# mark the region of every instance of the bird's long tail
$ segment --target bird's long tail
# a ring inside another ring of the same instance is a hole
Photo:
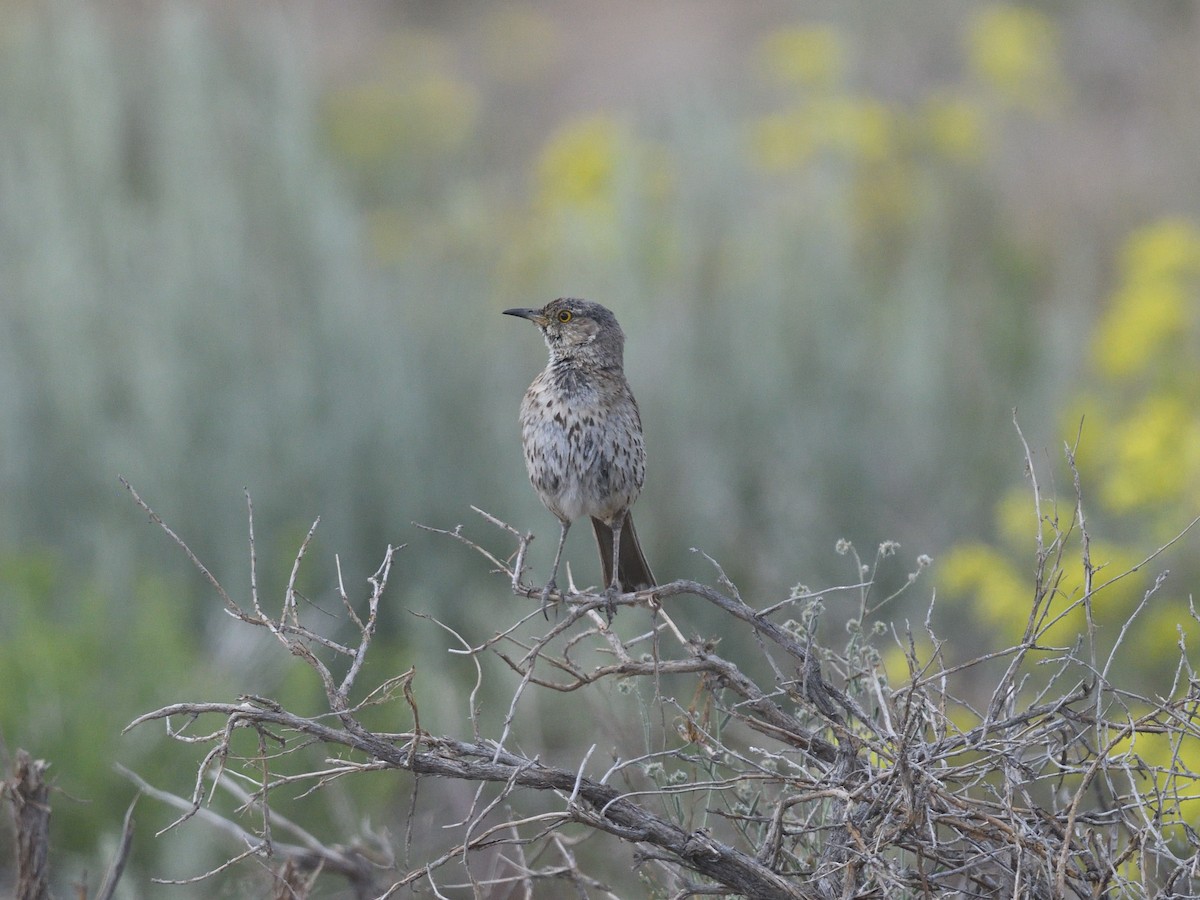
[[[620,540],[618,570],[618,577],[623,591],[630,592],[644,589],[655,586],[656,582],[641,548],[634,526],[631,514],[626,514]],[[599,550],[603,572],[603,584],[607,586],[612,580],[612,530],[610,526],[595,518],[591,518]]]

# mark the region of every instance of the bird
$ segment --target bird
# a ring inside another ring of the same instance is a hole
[[[550,576],[540,596],[544,616],[553,592],[566,538],[573,521],[589,516],[599,548],[604,581],[607,619],[611,624],[620,592],[644,590],[656,584],[637,537],[630,510],[643,488],[646,456],[639,409],[623,370],[624,334],[613,313],[601,304],[577,298],[558,298],[539,308],[511,308],[502,313],[531,321],[540,331],[550,352],[547,366],[532,382],[521,401],[519,418],[524,455],[529,478],[543,505],[560,520],[560,536]]]

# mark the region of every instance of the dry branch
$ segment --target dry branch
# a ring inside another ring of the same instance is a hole
[[[327,713],[305,717],[257,697],[230,703],[181,702],[144,714],[127,727],[163,720],[171,738],[207,746],[190,799],[159,795],[184,813],[171,828],[199,816],[234,834],[255,856],[285,859],[278,883],[307,892],[315,869],[349,878],[359,896],[393,897],[423,884],[437,896],[485,896],[490,888],[531,892],[538,881],[566,879],[579,896],[614,896],[610,871],[588,871],[574,848],[589,833],[633,845],[632,861],[656,890],[677,898],[713,894],[776,898],[1023,896],[1029,898],[1138,897],[1197,888],[1197,836],[1181,815],[1200,782],[1182,754],[1150,771],[1133,744],[1142,735],[1166,735],[1179,742],[1199,739],[1200,698],[1188,677],[1163,699],[1139,696],[1109,681],[1112,657],[1099,666],[1093,645],[1050,649],[1040,639],[1062,613],[1060,586],[1069,538],[1086,531],[1080,502],[1069,525],[1044,518],[1034,482],[1039,528],[1033,600],[1022,642],[962,663],[946,663],[943,643],[925,622],[932,657],[920,660],[911,632],[894,635],[908,663],[907,679],[883,671],[867,620],[895,597],[872,597],[877,569],[895,555],[896,544],[881,545],[870,568],[845,544],[855,566],[854,584],[817,592],[804,590],[756,610],[718,569],[719,589],[687,580],[620,597],[617,604],[649,616],[651,629],[627,638],[607,624],[603,594],[566,592],[558,621],[538,630],[539,589],[522,582],[528,535],[482,512],[517,547],[507,559],[456,529],[439,532],[480,553],[530,609],[476,644],[439,622],[476,668],[468,715],[471,739],[429,734],[419,723],[412,668],[367,691],[356,685],[373,638],[395,551],[389,547],[363,604],[354,603],[339,582],[339,594],[358,639],[345,643],[315,634],[302,621],[293,586],[309,539],[298,552],[279,617],[266,615],[252,583],[250,605],[239,604],[201,567],[233,617],[269,633],[315,672],[324,688]],[[383,769],[476,787],[466,814],[438,822],[449,841],[401,869],[380,852],[372,856],[325,843],[271,812],[272,791],[298,783],[316,791],[332,778]],[[586,694],[643,685],[645,746],[594,774],[588,771],[595,745],[571,765],[555,765],[524,749],[518,713],[548,693]],[[242,807],[260,810],[263,823],[253,833],[212,811],[205,782],[223,784],[235,766],[258,788],[241,794]],[[837,653],[816,638],[824,595],[857,590],[859,615],[845,649]],[[726,622],[722,641],[687,636],[677,622],[695,602],[713,607]],[[394,699],[412,726],[398,733],[371,732],[358,717],[362,707]],[[477,697],[509,677],[507,712],[491,737],[478,716]],[[333,758],[296,775],[271,771],[275,758],[312,744]],[[233,736],[244,728],[260,735],[258,755],[237,756]],[[690,684],[691,702],[676,701],[663,686]],[[280,843],[270,826],[304,836],[298,844]],[[922,556],[907,585],[929,564]]]
[[[3,795],[10,801],[15,826],[17,879],[15,890],[15,900],[49,900],[50,894],[48,857],[50,812],[49,788],[45,780],[48,763],[43,760],[34,760],[26,750],[17,749],[12,776],[3,783]]]

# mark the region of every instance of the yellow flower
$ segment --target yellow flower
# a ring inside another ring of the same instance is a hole
[[[969,542],[954,548],[941,563],[940,587],[951,596],[970,596],[972,610],[978,613],[996,633],[999,640],[1015,642],[1020,639],[1027,625],[1032,606],[1034,581],[1031,574],[1016,569],[1007,557],[991,546]],[[1073,559],[1069,550],[1060,570],[1046,578],[1053,591],[1046,599],[1035,625],[1039,642],[1046,645],[1069,644],[1087,628],[1087,610],[1083,602],[1087,586],[1080,546]],[[1089,557],[1094,570],[1089,601],[1094,621],[1104,627],[1122,624],[1140,597],[1144,585],[1132,578],[1126,578],[1106,586],[1107,581],[1130,570],[1139,560],[1120,546],[1092,542]],[[1073,510],[1060,510],[1060,526],[1064,531],[1072,518]],[[1053,535],[1046,535],[1047,544],[1053,540]],[[1027,558],[1028,554],[1022,552],[1018,558]]]
[[[1127,242],[1122,257],[1122,282],[1097,330],[1092,349],[1100,371],[1118,379],[1161,365],[1162,361],[1181,358],[1180,353],[1169,353],[1186,338],[1188,329],[1194,320],[1195,296],[1200,280],[1200,229],[1187,220],[1169,219],[1144,228],[1133,234]]]
[[[844,68],[844,49],[840,35],[833,28],[822,26],[799,26],[777,30],[766,36],[759,49],[759,59],[762,69],[773,79],[788,86],[827,87],[840,82]]]
[[[1165,829],[1182,822],[1194,822],[1200,810],[1200,780],[1191,774],[1200,770],[1200,742],[1190,737],[1178,737],[1171,734],[1150,732],[1135,734],[1116,743],[1109,758],[1119,758],[1126,754],[1138,757],[1145,765],[1139,768],[1149,777],[1138,785],[1147,802],[1147,811],[1160,818]]]
[[[1189,483],[1194,489],[1196,476],[1200,473],[1200,427],[1193,405],[1174,395],[1153,395],[1144,400],[1132,413],[1114,427],[1112,434],[1114,448],[1112,470],[1103,486],[1103,498],[1114,511],[1121,511],[1149,507],[1178,499]]]
[[[1156,364],[1167,346],[1182,333],[1186,324],[1189,299],[1179,285],[1166,281],[1154,280],[1128,284],[1117,292],[1112,301],[1112,307],[1101,320],[1092,343],[1092,351],[1100,371],[1113,378],[1127,377]]]
[[[664,265],[671,252],[668,230],[658,227],[656,215],[673,192],[675,182],[673,160],[663,145],[641,140],[613,115],[599,114],[569,121],[552,134],[539,154],[535,175],[535,199],[532,211],[536,244],[549,254],[556,248],[570,248],[570,254],[581,251],[589,258],[608,262],[634,239],[645,261]],[[633,239],[628,224],[632,217],[641,226]]]
[[[1032,491],[1023,485],[1009,490],[997,504],[994,513],[998,532],[1005,545],[1014,549],[1018,552],[1026,552],[1035,547],[1039,524],[1036,519],[1036,511]],[[1053,509],[1042,507],[1041,512],[1044,519],[1053,516]],[[1066,510],[1065,518],[1069,520],[1070,511]]]
[[[970,27],[968,37],[968,51],[970,63],[975,74],[1008,105],[1036,112],[1046,112],[1053,108],[1063,89],[1063,79],[1059,63],[1059,41],[1056,27],[1046,15],[1031,7],[1002,4],[987,7],[975,16]]]
[[[1200,228],[1187,219],[1171,218],[1157,222],[1134,233],[1127,241],[1122,258],[1122,267],[1126,280],[1141,281],[1164,279],[1175,280],[1200,276]]]
[[[911,676],[908,656],[909,648],[892,643],[882,649],[880,664],[890,685],[908,684]],[[916,673],[919,678],[922,668],[930,662],[934,654],[934,648],[927,637],[917,635],[914,639]]]
[[[601,212],[614,211],[616,174],[624,150],[628,149],[629,139],[623,126],[609,115],[598,115],[567,123],[552,136],[542,151],[537,164],[538,200],[544,209],[571,208]]]
[[[977,105],[964,99],[950,96],[935,96],[927,100],[919,116],[919,124],[929,146],[942,157],[953,162],[967,164],[979,162],[984,155],[986,123],[982,112]]]
[[[989,625],[999,627],[1001,639],[1016,639],[1023,631],[1029,615],[1032,590],[1027,578],[1016,572],[1007,558],[995,549],[983,543],[964,543],[953,548],[939,566],[939,584],[943,590],[953,596],[972,596],[971,606]]]
[[[875,162],[888,158],[894,146],[893,134],[894,129],[892,112],[882,103],[873,99],[841,96],[813,101],[808,112],[817,144],[823,148],[844,154],[849,157]]]
[[[1111,579],[1130,571],[1140,560],[1134,553],[1117,545],[1093,539],[1089,548],[1089,559],[1093,569],[1090,603],[1093,618],[1101,627],[1118,626],[1125,621],[1140,599],[1146,584],[1133,577],[1127,577],[1107,585]],[[1082,559],[1082,546],[1078,545],[1077,552],[1064,558],[1056,594],[1051,603],[1052,617],[1065,610],[1071,604],[1083,599],[1088,585]],[[1042,640],[1051,643],[1069,643],[1087,628],[1086,611],[1081,603],[1049,630]],[[1061,527],[1065,528],[1073,516],[1073,510],[1061,510]]]

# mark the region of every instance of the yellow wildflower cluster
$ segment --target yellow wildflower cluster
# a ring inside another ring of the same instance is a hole
[[[1105,441],[1086,457],[1087,472],[1099,478],[1103,500],[1113,512],[1153,511],[1167,529],[1178,523],[1171,520],[1200,504],[1200,411],[1194,402],[1200,390],[1200,362],[1196,354],[1200,331],[1200,227],[1184,219],[1169,219],[1145,227],[1131,236],[1122,255],[1118,286],[1092,342],[1093,360],[1103,380],[1084,413],[1092,417],[1091,431],[1103,434]]]
[[[948,162],[956,167],[976,166],[984,161],[992,118],[1002,110],[1042,113],[1054,108],[1064,93],[1057,32],[1046,15],[1024,6],[1000,4],[989,6],[967,20],[963,38],[966,73],[959,84],[943,85],[910,103],[883,100],[851,90],[848,81],[849,51],[840,32],[825,25],[794,26],[771,32],[760,42],[757,63],[771,85],[787,91],[788,100],[781,108],[751,120],[747,130],[750,159],[760,170],[774,177],[793,175],[830,162],[849,179],[856,224],[864,234],[911,220],[919,211],[922,178],[936,178]]]
[[[758,161],[763,168],[772,171],[785,171],[802,165],[818,154],[822,153],[869,162],[878,162],[887,158],[893,149],[895,125],[891,111],[880,101],[846,95],[815,98],[802,109],[794,109],[762,117],[753,126],[752,140]]]
[[[1015,643],[1022,639],[1033,604],[1035,586],[1028,560],[1032,559],[1039,523],[1050,533],[1049,524],[1036,521],[1032,496],[1024,489],[1011,491],[996,505],[997,545],[974,541],[960,544],[944,555],[939,566],[939,588],[951,598],[972,597],[971,610],[999,640]],[[1069,645],[1087,628],[1087,611],[1082,601],[1086,588],[1086,575],[1076,542],[1064,557],[1062,568],[1033,625],[1038,642],[1044,645]],[[1136,583],[1119,581],[1105,589],[1101,601],[1091,603],[1092,620],[1102,624],[1120,623],[1139,595]],[[1098,570],[1093,577],[1093,588],[1138,562],[1129,552],[1119,546],[1093,541],[1090,548],[1091,563]],[[1059,516],[1060,526],[1065,529],[1073,510],[1042,510],[1050,521]]]
[[[844,88],[844,48],[841,37],[831,28],[818,26],[783,28],[766,36],[759,47],[759,66],[774,83],[799,91],[799,102],[780,111],[763,116],[750,124],[750,144],[755,161],[766,171],[778,173],[800,168],[822,154],[874,163],[891,156],[896,139],[894,114],[885,104],[873,98],[853,95]]]
[[[773,176],[787,176],[823,162],[846,163],[856,222],[865,233],[907,218],[912,209],[911,174],[902,146],[904,121],[897,111],[879,99],[851,92],[845,85],[846,49],[838,32],[825,26],[783,28],[766,36],[758,49],[759,67],[771,82],[788,90],[794,100],[782,109],[751,120],[747,132],[751,161],[762,171]]]
[[[1200,286],[1200,229],[1188,220],[1170,219],[1149,226],[1131,236],[1122,258],[1119,286],[1094,340],[1093,353],[1100,371],[1113,379],[1126,379],[1169,364],[1184,351],[1190,325],[1196,320],[1197,290]]]
[[[1155,810],[1162,801],[1154,798],[1168,798],[1164,805],[1169,807],[1178,801],[1178,817],[1170,815],[1163,818],[1168,827],[1177,828],[1179,822],[1195,822],[1200,810],[1200,787],[1194,779],[1180,773],[1200,771],[1200,743],[1183,731],[1150,727],[1134,733],[1112,735],[1111,759],[1127,758],[1131,769],[1139,772],[1141,789],[1148,810]],[[1149,714],[1150,710],[1134,707],[1128,710],[1131,722]]]
[[[1088,392],[1073,401],[1063,427],[1073,442],[1082,416],[1085,423],[1077,463],[1086,498],[1098,497],[1104,511],[1136,519],[1137,544],[1125,546],[1092,539],[1090,561],[1101,568],[1093,580],[1092,620],[1111,639],[1141,600],[1147,586],[1144,578],[1130,576],[1106,585],[1113,577],[1133,570],[1140,559],[1178,533],[1200,508],[1200,378],[1200,227],[1185,219],[1166,219],[1131,234],[1123,250],[1110,307],[1098,325],[1091,346],[1097,379]],[[1035,522],[1032,497],[1019,491],[997,504],[996,544],[966,543],[942,556],[939,587],[950,598],[972,597],[972,610],[1011,641],[1020,636],[1032,599],[1031,565]],[[1200,627],[1181,605],[1162,598],[1136,619],[1125,645],[1136,646],[1145,667],[1172,658],[1182,627],[1187,645],[1194,646]],[[1065,612],[1041,637],[1045,643],[1069,644],[1087,628],[1082,606],[1070,607],[1086,594],[1080,544],[1065,547],[1046,625]],[[1064,532],[1072,518],[1071,499],[1066,508],[1042,509],[1044,523],[1055,522]],[[1093,503],[1093,535],[1099,518]],[[1077,527],[1070,538],[1078,542]]]
[[[536,173],[537,203],[544,210],[575,210],[607,216],[614,214],[616,181],[623,150],[632,139],[625,127],[612,116],[596,115],[568,122],[550,137],[539,156]]]
[[[1107,436],[1111,444],[1102,486],[1102,497],[1110,508],[1118,512],[1174,506],[1177,499],[1185,497],[1194,502],[1199,499],[1197,477],[1200,473],[1200,426],[1194,401],[1189,403],[1176,395],[1147,396],[1122,419],[1111,423],[1111,432]]]
[[[823,150],[852,158],[878,161],[886,156],[928,151],[954,163],[971,164],[981,160],[985,144],[988,101],[998,99],[1001,106],[1040,114],[1055,108],[1065,93],[1057,29],[1045,14],[1026,6],[999,4],[986,7],[968,21],[964,38],[965,54],[973,79],[955,87],[942,87],[910,108],[858,96],[846,90],[847,50],[838,32],[826,26],[790,27],[770,33],[759,48],[759,67],[772,82],[795,91],[797,102],[787,109],[763,117],[751,125],[751,145],[757,161],[765,170],[777,172],[802,167]]]
[[[531,280],[554,272],[557,259],[573,259],[575,281],[586,281],[589,263],[601,274],[634,243],[645,261],[661,261],[667,254],[670,232],[657,224],[654,213],[670,195],[675,181],[672,160],[661,145],[639,137],[621,116],[603,112],[568,119],[547,136],[533,167],[531,204],[513,219],[514,232],[497,267],[497,290],[518,292]]]
[[[1044,114],[1053,110],[1062,97],[1065,82],[1059,63],[1059,37],[1053,22],[1043,13],[1029,6],[998,4],[985,9],[973,19],[968,36],[968,55],[973,72],[1002,102],[1010,106]]]

